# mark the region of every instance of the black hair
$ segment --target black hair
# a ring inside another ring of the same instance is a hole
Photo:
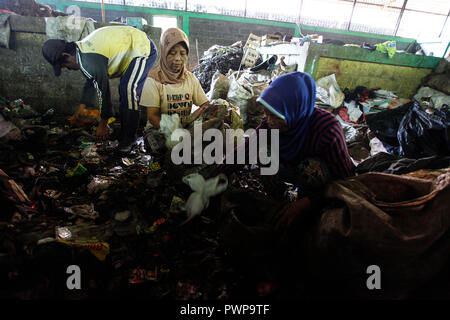
[[[62,53],[67,53],[72,56],[75,56],[76,54],[76,46],[75,42],[66,42],[65,45],[65,47]],[[60,64],[68,62],[68,58],[70,58],[66,56],[62,56],[59,58],[59,62]]]
[[[63,51],[63,53],[67,53],[73,56],[76,54],[76,46],[75,42],[66,42],[65,47]]]

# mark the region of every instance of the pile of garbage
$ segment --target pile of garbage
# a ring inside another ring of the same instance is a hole
[[[224,226],[220,213],[221,194],[211,195],[211,191],[224,192],[223,188],[242,189],[268,196],[257,166],[243,167],[231,176],[227,185],[220,180],[216,181],[217,189],[211,188],[211,179],[185,172],[178,174],[164,161],[169,151],[149,154],[143,139],[139,140],[138,146],[126,157],[114,153],[118,128],[117,122],[110,123],[112,140],[98,141],[95,137],[96,121],[86,121],[81,129],[69,126],[66,119],[58,118],[50,112],[38,113],[20,100],[11,101],[3,98],[0,103],[1,119],[0,167],[28,198],[18,200],[1,184],[0,200],[3,207],[0,217],[0,241],[1,297],[28,299],[47,297],[69,298],[122,297],[138,296],[151,299],[215,299],[238,298],[248,294],[259,297],[258,284],[265,275],[245,281],[234,281],[243,276],[242,270],[236,270],[221,244],[218,230]],[[192,115],[184,125],[190,131],[194,122],[201,120],[203,124],[220,123],[218,127],[243,128],[238,109],[223,100],[215,100],[211,106]],[[81,290],[71,291],[66,288],[68,265],[79,265],[83,273]],[[194,212],[204,194],[208,194],[208,203],[201,203],[201,214],[189,215],[190,210]],[[285,202],[292,198],[292,186],[286,186],[286,193],[281,195]],[[244,294],[243,287],[253,289]],[[179,165],[178,170],[187,168]]]
[[[256,128],[260,123],[263,116],[263,106],[255,101],[258,97],[271,81],[284,74],[296,71],[298,65],[286,65],[284,62],[284,57],[280,57],[280,62],[276,64],[277,57],[273,56],[267,61],[274,60],[272,64],[265,66],[260,59],[258,66],[250,69],[242,68],[238,65],[234,67],[230,67],[225,63],[229,62],[222,50],[224,47],[214,46],[205,53],[204,62],[196,67],[193,72],[201,82],[209,100],[220,99],[226,100],[230,104],[238,107],[245,129],[252,128]],[[223,68],[210,67],[215,65],[214,59],[224,59]],[[234,51],[224,51],[230,53]]]
[[[223,46],[215,45],[208,49],[200,60],[199,63],[192,71],[199,81],[205,93],[206,92],[210,91],[211,83],[214,74],[218,71],[223,74],[227,74],[229,70],[239,70],[241,66],[241,62],[243,57],[243,49],[242,42],[238,42],[230,46]]]

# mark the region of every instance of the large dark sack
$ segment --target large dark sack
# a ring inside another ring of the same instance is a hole
[[[435,110],[432,115],[421,109],[418,103],[416,101],[404,116],[399,126],[397,135],[400,146],[399,154],[404,157],[418,158],[437,155],[446,156],[450,156],[450,133],[449,129],[450,123],[450,113],[439,110]]]
[[[397,137],[397,133],[401,122],[403,118],[406,113],[411,107],[413,103],[409,103],[394,109],[386,110],[381,112],[368,114],[366,116],[366,123],[371,131],[383,144],[389,153],[397,155],[399,154],[399,142]]]
[[[370,173],[330,183],[326,191],[327,203],[338,201],[339,205],[329,206],[323,213],[315,226],[308,231],[306,245],[306,260],[308,264],[308,275],[312,277],[316,289],[335,297],[398,299],[412,297],[423,287],[445,272],[449,262],[450,246],[450,235],[449,231],[450,219],[450,170],[433,180],[429,180],[379,173]],[[380,266],[381,273],[381,290],[369,290],[366,283],[369,276],[366,269],[372,265]]]

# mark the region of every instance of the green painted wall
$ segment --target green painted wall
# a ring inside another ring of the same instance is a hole
[[[397,53],[391,58],[385,53],[354,47],[346,47],[322,44],[311,43],[309,49],[304,71],[312,75],[315,80],[334,73],[341,89],[347,88],[352,89],[360,85],[372,88],[377,86],[383,89],[392,91],[404,98],[409,98],[415,93],[423,77],[430,73],[438,64],[441,58],[401,53]]]
[[[383,42],[387,40],[392,40],[403,43],[414,43],[415,39],[377,35],[368,33],[340,30],[302,25],[298,26],[297,24],[284,22],[258,19],[231,16],[196,12],[171,10],[155,8],[129,6],[106,4],[104,4],[105,10],[118,10],[132,13],[133,12],[138,12],[153,15],[161,15],[178,16],[183,18],[182,29],[189,37],[189,18],[195,18],[217,20],[233,22],[251,23],[263,25],[285,27],[295,29],[294,37],[299,37],[302,31],[303,34],[307,33],[324,32],[339,35],[345,35],[366,38],[371,38],[379,40]],[[101,3],[80,2],[61,0],[38,0],[38,2],[50,5],[55,5],[57,9],[63,11],[65,7],[72,5],[77,5],[83,8],[97,8],[101,10]]]

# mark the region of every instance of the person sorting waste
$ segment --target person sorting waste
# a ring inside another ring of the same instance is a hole
[[[160,50],[161,52],[159,64],[151,71],[144,85],[140,102],[141,106],[147,107],[147,115],[148,121],[153,128],[160,129],[161,114],[178,114],[181,121],[191,113],[193,104],[202,108],[208,105],[209,101],[200,84],[199,80],[190,72],[186,68],[186,63],[189,52],[189,41],[187,36],[181,29],[175,28],[169,28],[162,34],[160,42]]]
[[[157,50],[153,40],[148,37],[146,33],[130,26],[108,26],[96,30],[80,41],[72,42],[56,39],[50,39],[44,42],[42,49],[43,56],[53,67],[55,76],[60,76],[62,67],[71,70],[80,70],[86,78],[80,105],[74,115],[75,120],[82,115],[86,107],[93,105],[97,93],[101,118],[96,133],[99,138],[105,139],[109,137],[108,119],[113,116],[110,87],[108,78],[115,78],[120,77],[119,93],[120,97],[120,109],[121,131],[119,141],[118,151],[128,153],[136,143],[136,132],[138,127],[140,114],[139,103],[144,82],[157,57]]]
[[[261,129],[279,129],[279,154],[280,164],[278,173],[274,176],[262,176],[268,180],[288,181],[301,188],[306,196],[298,201],[288,203],[276,216],[276,223],[278,227],[289,224],[301,211],[310,209],[316,202],[320,203],[321,191],[328,182],[334,179],[342,179],[354,175],[355,168],[348,151],[343,130],[338,120],[328,111],[315,107],[316,87],[314,80],[310,75],[300,72],[294,72],[279,77],[266,88],[257,100],[264,106],[264,116],[260,124],[256,129],[257,136]],[[237,167],[224,164],[219,170],[228,174]],[[248,140],[245,147],[248,149]]]

